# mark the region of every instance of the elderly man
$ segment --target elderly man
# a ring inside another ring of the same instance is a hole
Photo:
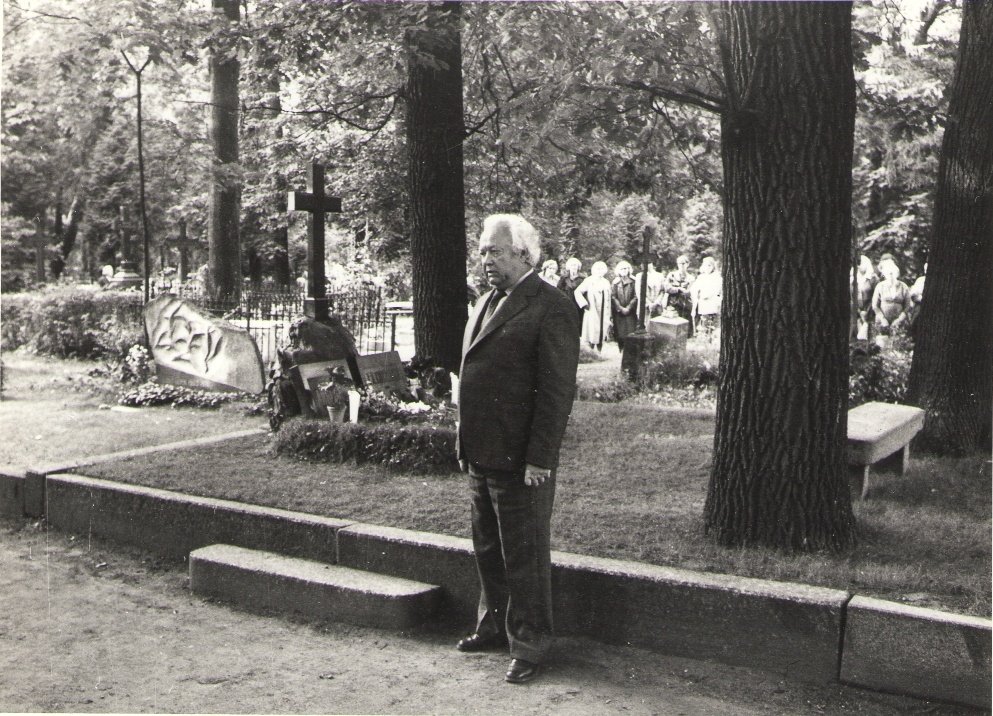
[[[472,491],[472,535],[481,588],[476,632],[457,643],[459,651],[472,652],[508,647],[512,660],[505,678],[510,683],[524,683],[536,676],[550,649],[553,636],[550,565],[550,523],[559,453],[575,394],[580,333],[575,306],[561,292],[547,284],[533,270],[540,256],[537,234],[529,222],[516,215],[492,215],[485,220],[479,246],[481,268],[493,289],[479,300],[466,328],[459,386],[458,458],[463,471],[469,472]]]

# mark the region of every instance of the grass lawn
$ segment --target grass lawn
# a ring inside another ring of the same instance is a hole
[[[553,523],[553,548],[562,551],[833,587],[940,609],[985,616],[990,615],[991,525],[990,481],[981,474],[982,459],[914,459],[906,476],[880,476],[871,499],[855,505],[861,536],[860,545],[850,553],[794,555],[761,549],[727,549],[713,546],[702,533],[702,510],[711,459],[713,418],[703,413],[666,411],[644,402],[612,404],[580,402],[576,406],[564,445]],[[197,449],[157,454],[85,468],[86,475],[396,527],[469,537],[468,488],[461,474],[411,475],[368,466],[316,465],[270,454],[268,436]]]
[[[160,408],[125,409],[108,409],[116,404],[116,398],[105,382],[88,378],[87,371],[97,365],[92,362],[57,360],[13,353],[4,355],[4,389],[0,403],[0,468],[17,472],[47,463],[68,461],[72,459],[268,426],[265,417],[245,415],[245,404],[223,407],[215,411]]]

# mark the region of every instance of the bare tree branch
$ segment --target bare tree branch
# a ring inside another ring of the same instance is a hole
[[[617,80],[615,85],[649,93],[653,97],[659,97],[664,99],[694,106],[716,114],[720,115],[726,110],[726,101],[722,99],[691,89],[678,90],[672,88],[649,85],[640,81]]]

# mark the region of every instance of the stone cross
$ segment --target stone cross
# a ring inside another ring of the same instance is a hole
[[[644,332],[646,328],[646,324],[648,268],[650,261],[649,253],[652,234],[653,232],[651,226],[645,225],[643,232],[643,255],[640,292],[638,311],[639,316],[637,330]]]
[[[325,261],[325,213],[341,213],[341,198],[326,196],[324,192],[325,175],[323,166],[316,162],[312,164],[307,184],[308,192],[288,191],[287,211],[305,211],[309,212],[308,225],[307,264],[308,268],[307,293],[304,303],[304,312],[306,316],[322,322],[329,318],[329,306],[326,290]]]

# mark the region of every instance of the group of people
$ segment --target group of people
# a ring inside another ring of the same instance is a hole
[[[545,261],[539,273],[541,278],[564,293],[574,301],[581,324],[581,338],[591,348],[599,351],[611,335],[623,351],[625,338],[636,330],[638,325],[642,287],[642,274],[634,274],[629,262],[622,260],[615,265],[613,280],[607,280],[608,268],[605,262],[597,261],[591,267],[589,276],[582,272],[582,263],[578,258],[572,257],[565,262],[565,270],[560,276],[558,262],[553,259]],[[652,264],[648,265],[645,298],[647,318],[658,316],[668,309],[676,315],[689,321],[689,335],[698,334],[714,341],[719,332],[722,292],[722,279],[715,260],[710,256],[703,258],[697,275],[689,271],[690,258],[682,254],[677,260],[677,267],[663,276]]]
[[[884,252],[875,268],[870,258],[861,254],[857,271],[851,278],[857,293],[857,315],[856,335],[859,340],[875,341],[885,347],[892,341],[893,337],[911,334],[923,294],[924,273],[910,286],[900,280],[900,269],[893,255]]]

